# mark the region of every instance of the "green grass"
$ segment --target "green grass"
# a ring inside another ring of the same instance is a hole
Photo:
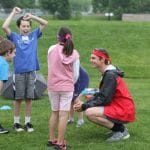
[[[92,49],[102,47],[108,49],[114,65],[118,66],[125,71],[125,80],[134,98],[137,110],[136,113],[137,118],[135,123],[126,125],[129,129],[131,136],[130,140],[114,143],[109,143],[105,142],[107,129],[97,126],[90,122],[85,118],[86,122],[85,126],[76,129],[76,124],[69,125],[67,129],[66,138],[72,150],[124,150],[128,149],[141,150],[148,150],[150,146],[149,141],[150,141],[149,134],[149,116],[150,114],[149,109],[150,103],[149,99],[150,95],[149,93],[150,87],[150,63],[149,59],[150,53],[149,47],[150,35],[149,37],[150,29],[150,23],[136,22],[101,21],[97,19],[86,19],[88,18],[78,21],[73,20],[67,21],[59,21],[49,20],[49,24],[46,30],[44,31],[43,36],[39,41],[39,56],[41,67],[40,73],[41,71],[47,79],[47,50],[50,45],[55,44],[56,38],[56,33],[59,27],[63,26],[67,26],[72,29],[75,46],[80,53],[81,64],[86,68],[90,76],[90,87],[98,87],[98,81],[100,76],[97,70],[92,69],[89,62],[90,54]],[[10,129],[10,133],[5,135],[0,135],[0,150],[47,150],[52,149],[45,146],[48,139],[48,122],[50,114],[50,104],[49,104],[47,92],[45,94],[40,100],[33,103],[32,118],[32,122],[36,131],[30,134],[25,132],[21,133],[17,133],[12,129],[13,121],[13,106],[12,101],[0,98],[0,106],[7,105],[11,106],[12,109],[8,111],[0,111],[0,122],[6,127]],[[21,108],[21,122],[24,123],[24,102]],[[16,30],[14,22],[12,24],[13,29]],[[0,34],[4,35],[1,29]],[[3,24],[1,20],[0,25]],[[33,27],[37,25],[34,23]]]

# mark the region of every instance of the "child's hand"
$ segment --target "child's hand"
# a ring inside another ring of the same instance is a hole
[[[23,18],[25,20],[30,20],[32,16],[32,14],[30,13],[26,13]]]
[[[77,101],[74,105],[73,107],[74,111],[81,112],[82,111],[81,107],[83,103],[82,101]]]
[[[13,10],[14,13],[17,14],[21,13],[22,12],[21,8],[17,7],[14,7]]]

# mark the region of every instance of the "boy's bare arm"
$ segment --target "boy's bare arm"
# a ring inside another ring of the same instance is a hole
[[[0,80],[0,94],[1,92],[1,91],[3,87],[3,81]]]
[[[25,14],[23,19],[26,20],[27,20],[31,19],[36,21],[41,25],[39,26],[41,31],[43,31],[43,30],[47,25],[48,23],[49,22],[44,19],[34,15],[30,13],[27,13]]]
[[[10,24],[12,20],[15,15],[20,13],[23,11],[18,7],[14,7],[12,11],[8,17],[6,19],[2,26],[2,28],[7,35],[9,35],[11,31],[10,26]]]

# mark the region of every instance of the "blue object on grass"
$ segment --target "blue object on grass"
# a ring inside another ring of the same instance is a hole
[[[9,106],[5,105],[1,107],[0,106],[0,110],[10,110],[12,108]]]
[[[82,92],[83,95],[92,95],[96,93],[97,92],[99,92],[99,89],[93,88],[85,88]]]

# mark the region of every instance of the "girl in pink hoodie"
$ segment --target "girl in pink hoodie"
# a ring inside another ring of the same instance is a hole
[[[74,88],[74,84],[77,80],[79,75],[79,56],[78,52],[74,49],[74,44],[73,44],[71,31],[67,28],[63,27],[61,27],[58,32],[57,37],[58,43],[56,44],[51,46],[48,51],[48,90],[49,98],[51,105],[52,112],[51,115],[49,122],[49,140],[47,145],[49,146],[53,146],[57,149],[66,149],[66,144],[64,141],[64,137],[67,125],[67,121],[73,95]],[[58,136],[57,138],[55,137],[57,125],[58,127]]]

